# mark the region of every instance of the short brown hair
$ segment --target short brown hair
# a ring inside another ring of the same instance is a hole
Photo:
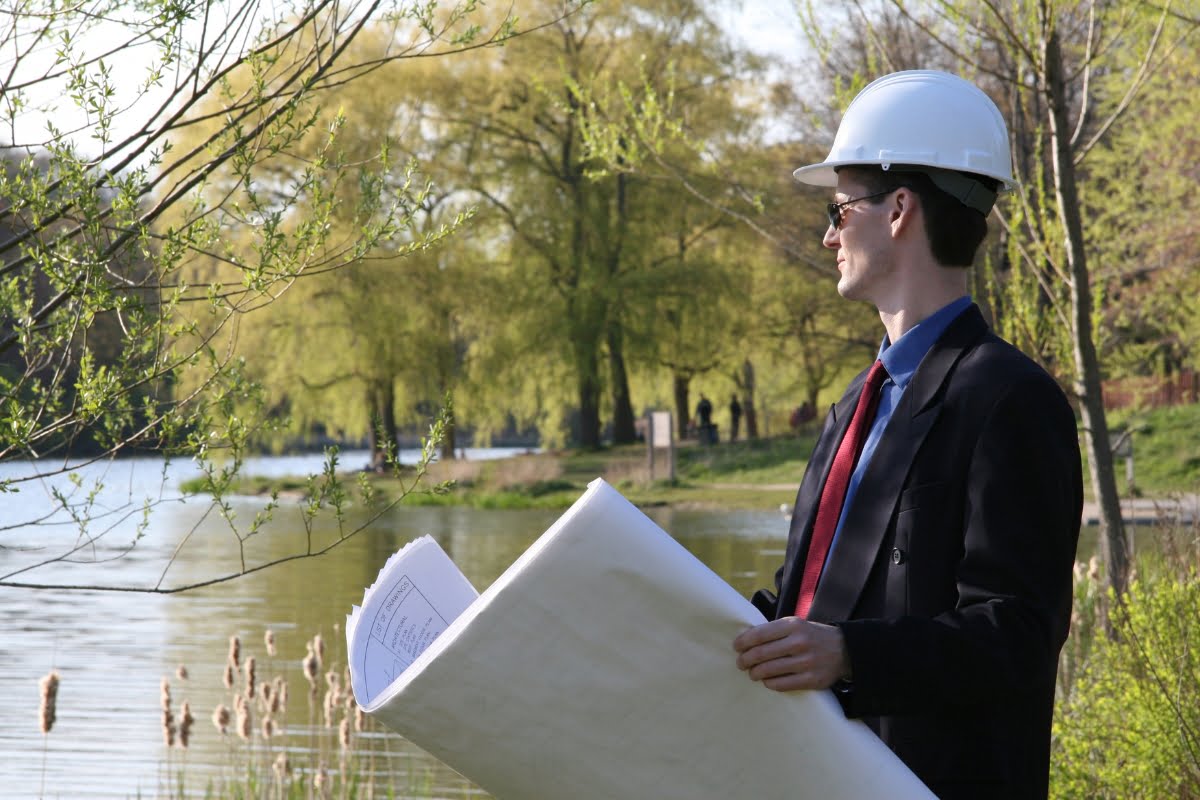
[[[924,226],[933,256],[943,267],[971,267],[976,254],[988,231],[986,215],[966,205],[936,186],[927,174],[915,168],[906,169],[899,165],[887,171],[876,165],[853,165],[839,168],[838,173],[848,173],[863,186],[867,194],[883,194],[895,189],[908,188],[920,198],[924,214]],[[965,177],[978,181],[990,190],[995,191],[999,183],[993,179],[978,175],[961,173]],[[867,200],[874,204],[882,202],[884,197]]]

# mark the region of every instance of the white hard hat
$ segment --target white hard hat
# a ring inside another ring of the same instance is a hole
[[[1007,128],[999,109],[985,93],[970,82],[946,72],[927,70],[893,72],[872,82],[857,95],[846,110],[829,154],[823,162],[801,167],[792,173],[798,181],[819,186],[837,186],[836,167],[855,165],[922,167],[939,187],[986,214],[996,197],[976,182],[954,175],[954,171],[977,174],[998,180],[1002,189],[1014,188]]]

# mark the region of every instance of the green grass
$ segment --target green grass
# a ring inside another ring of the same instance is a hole
[[[725,483],[768,484],[787,483],[798,484],[814,442],[814,434],[810,433],[799,438],[790,436],[719,444],[713,447],[690,447],[680,451],[679,474],[686,480]]]
[[[1200,491],[1200,403],[1140,411],[1112,412],[1109,426],[1114,429],[1131,429],[1133,433],[1133,455],[1135,484],[1144,496],[1164,496],[1172,493]],[[1116,465],[1119,481],[1124,488],[1124,459],[1118,459]]]
[[[643,444],[608,447],[600,450],[550,452],[493,461],[436,463],[425,486],[444,480],[454,480],[455,488],[447,494],[436,494],[418,489],[403,500],[408,505],[458,505],[489,509],[563,509],[571,505],[594,479],[601,476],[621,490],[632,502],[644,507],[668,505],[689,508],[772,510],[793,500],[813,442],[814,434],[722,443],[702,447],[688,441],[676,449],[676,479],[665,479],[657,470],[665,470],[665,453],[658,457],[655,480],[649,480],[647,452]],[[303,495],[307,481],[300,477],[269,479],[250,475],[238,482],[235,491],[243,495]],[[389,475],[372,475],[368,478],[382,503],[401,494],[411,481],[411,472],[401,480]],[[204,492],[203,478],[184,483],[184,492]],[[347,490],[354,494],[358,473],[342,475]]]

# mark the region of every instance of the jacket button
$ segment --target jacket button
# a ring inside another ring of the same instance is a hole
[[[891,555],[891,560],[894,565],[899,565],[905,562],[905,553],[899,548],[893,548]]]

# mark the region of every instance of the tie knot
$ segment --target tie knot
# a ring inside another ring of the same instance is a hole
[[[868,373],[864,387],[864,391],[872,389],[876,389],[889,377],[882,361],[877,359],[872,366]]]

